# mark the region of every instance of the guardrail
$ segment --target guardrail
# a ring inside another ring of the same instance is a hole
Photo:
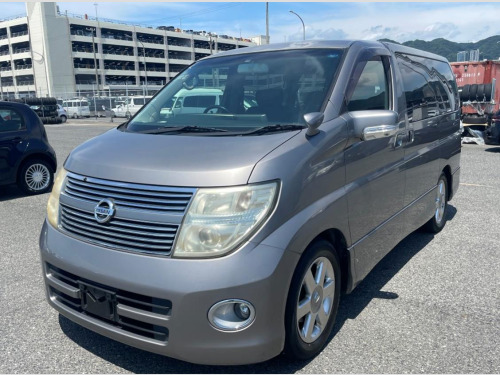
[[[11,34],[11,36],[12,38],[21,36],[28,35],[28,31],[26,29],[25,31],[17,32]]]
[[[34,81],[20,81],[22,82],[18,82],[17,85],[18,86],[25,86],[34,85]]]
[[[12,20],[20,18],[22,18],[26,17],[26,14],[19,14],[17,15],[16,15],[5,17],[1,19],[0,18],[0,22]]]
[[[13,52],[13,54],[17,54],[27,52],[31,51],[30,50],[29,48],[21,48],[19,49],[15,49]]]
[[[94,65],[86,64],[74,63],[74,68],[89,69],[95,69],[95,66]]]

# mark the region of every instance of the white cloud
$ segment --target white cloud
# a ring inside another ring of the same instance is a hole
[[[333,25],[349,39],[375,39],[388,38],[401,42],[417,39],[430,40],[438,38],[444,38],[458,42],[466,42],[483,39],[492,35],[500,34],[500,23],[497,18],[500,13],[500,3],[482,3],[478,4],[464,3],[443,3],[427,8],[410,3],[356,3],[350,12],[345,12],[338,16],[338,10],[333,8],[330,4],[320,5],[314,8],[314,13],[306,13],[302,15],[307,25],[313,23],[316,37],[326,36],[321,39],[326,39]],[[281,19],[280,24],[275,26],[272,36],[276,40],[282,41],[284,37],[291,38],[296,36],[296,27],[290,27],[290,20]],[[355,4],[342,4],[336,3],[337,6],[351,7]]]

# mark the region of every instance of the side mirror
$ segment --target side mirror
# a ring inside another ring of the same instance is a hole
[[[358,111],[350,112],[349,114],[352,120],[353,128],[355,137],[365,141],[373,139],[385,138],[386,137],[391,137],[397,133],[398,129],[398,115],[396,112],[389,110],[368,110],[366,111]]]
[[[319,132],[318,127],[323,123],[324,117],[324,113],[320,112],[313,112],[311,113],[305,114],[303,117],[308,127],[308,129],[306,133],[306,136],[314,136],[318,134]]]

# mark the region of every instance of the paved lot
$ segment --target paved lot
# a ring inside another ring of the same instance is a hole
[[[449,221],[444,231],[435,236],[415,232],[397,246],[369,275],[351,295],[345,296],[341,302],[335,335],[321,355],[309,362],[290,363],[280,357],[262,364],[237,367],[218,367],[198,366],[141,351],[113,341],[82,328],[56,313],[45,301],[38,250],[38,236],[44,217],[48,195],[25,197],[14,187],[0,188],[0,234],[2,251],[0,265],[0,373],[122,373],[127,372],[150,373],[269,373],[500,373],[500,244],[500,147],[465,145],[462,154],[462,185],[451,206]],[[67,124],[47,126],[50,142],[55,147],[60,165],[74,146],[118,124],[92,120],[75,120]]]

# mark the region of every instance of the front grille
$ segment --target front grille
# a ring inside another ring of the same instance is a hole
[[[169,255],[178,229],[178,225],[168,224],[153,222],[138,221],[114,217],[109,223],[104,224],[100,224],[95,220],[93,212],[89,212],[60,203],[60,224],[62,229],[84,241],[116,249],[159,255]]]
[[[50,298],[79,314],[87,315],[111,325],[118,329],[151,339],[165,343],[168,341],[168,330],[166,326],[171,315],[172,307],[171,301],[142,295],[114,288],[93,282],[60,269],[46,262],[46,275]],[[113,306],[114,316],[110,319],[94,315],[84,310],[82,299],[82,285],[90,285],[110,291],[113,295]]]
[[[109,198],[113,199],[117,206],[146,211],[184,213],[193,195],[195,190],[191,188],[185,188],[169,187],[124,183],[81,176],[73,173],[68,173],[68,177],[65,188],[65,194],[72,197],[83,200],[97,203],[104,198]]]

